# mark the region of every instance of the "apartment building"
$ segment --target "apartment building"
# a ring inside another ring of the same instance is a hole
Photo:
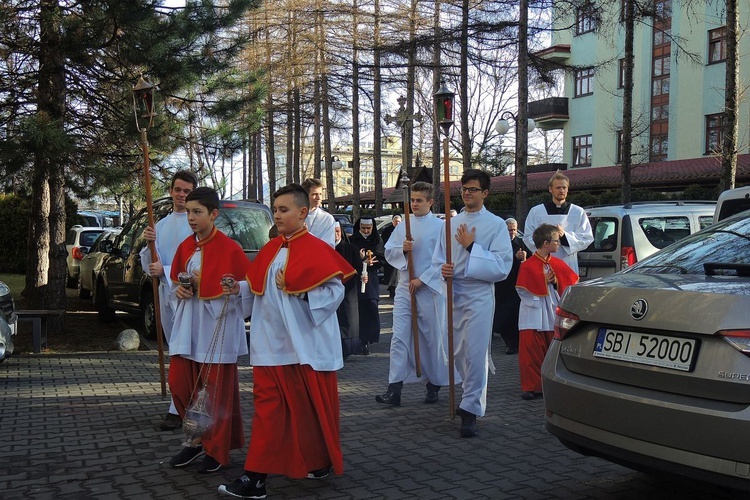
[[[681,2],[677,0],[653,0],[652,5],[658,17],[637,21],[634,42],[634,64],[632,164],[641,164],[715,157],[723,139],[723,117],[726,45],[725,2],[710,0],[703,2]],[[564,74],[564,97],[555,97],[529,103],[529,115],[542,129],[562,129],[565,137],[563,160],[569,168],[614,166],[621,162],[624,49],[625,32],[622,16],[624,1],[582,0],[571,10],[569,2],[560,2],[556,8],[552,45],[538,54],[549,60],[574,68]],[[750,98],[741,94],[739,110],[739,154],[748,153],[750,148]],[[740,38],[740,87],[746,86],[750,78],[750,37]],[[750,16],[750,1],[739,1],[740,32],[746,32]]]

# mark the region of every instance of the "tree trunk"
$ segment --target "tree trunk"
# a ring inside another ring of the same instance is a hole
[[[624,75],[622,131],[621,152],[621,175],[622,179],[621,192],[621,200],[623,204],[631,202],[631,177],[632,155],[633,82],[635,7],[633,1],[628,1],[624,3],[625,10],[624,14],[625,32]]]
[[[518,61],[518,104],[516,124],[515,172],[516,190],[516,217],[519,227],[523,227],[528,210],[527,179],[528,133],[527,113],[528,97],[528,44],[527,40],[528,16],[528,0],[520,0],[519,8]]]
[[[352,162],[352,175],[359,176],[360,152],[360,129],[359,106],[359,52],[358,47],[359,41],[358,20],[358,0],[353,0],[352,7],[353,18],[352,45],[352,143],[353,147]]]
[[[255,134],[255,153],[254,157],[255,159],[254,163],[255,167],[254,174],[256,182],[257,194],[256,198],[260,203],[264,202],[264,187],[262,171],[262,134],[259,129]]]
[[[335,194],[332,163],[331,159],[332,153],[329,108],[329,103],[328,78],[326,73],[327,69],[324,63],[324,71],[321,82],[323,114],[323,133],[324,151],[326,174],[326,185],[328,209],[331,212],[335,207]]]
[[[463,170],[470,169],[472,164],[471,151],[471,143],[469,125],[468,70],[468,49],[469,41],[468,37],[469,15],[469,0],[463,0],[462,5],[461,37],[460,64],[460,87],[459,92],[461,105],[460,106],[461,136],[461,152],[462,156]],[[521,85],[519,79],[519,94]]]
[[[726,59],[725,91],[724,134],[722,146],[722,167],[721,190],[734,189],[735,184],[737,165],[738,121],[739,88],[738,83],[739,66],[738,47],[739,34],[738,5],[737,0],[727,0],[726,5],[727,12],[726,35],[727,54]]]
[[[293,175],[294,139],[293,92],[291,86],[287,93],[287,101],[286,146],[286,185],[292,183],[294,179]]]
[[[403,142],[402,146],[403,150],[403,163],[402,168],[411,178],[413,167],[413,155],[414,121],[411,117],[414,115],[415,80],[417,59],[416,36],[417,0],[412,0],[410,13],[409,46],[408,53],[406,91],[406,118],[402,125],[403,129]]]
[[[441,175],[441,151],[440,128],[433,119],[432,144],[432,181],[433,187],[432,189],[434,202],[433,207],[434,212],[440,213],[443,201],[440,195]],[[433,19],[433,30],[435,34],[432,57],[433,75],[433,92],[436,92],[440,88],[442,76],[441,59],[441,26],[440,22],[441,4],[440,0],[436,0],[435,5]]]
[[[374,0],[374,49],[373,60],[374,64],[373,101],[373,169],[376,177],[382,174],[382,145],[381,141],[382,133],[382,113],[381,109],[382,93],[381,66],[381,48],[380,29],[381,23],[380,0]],[[353,216],[355,220],[360,217],[360,176],[359,165],[355,164],[355,170],[353,173]],[[382,207],[383,199],[382,187],[378,189],[379,184],[375,183],[375,208]]]

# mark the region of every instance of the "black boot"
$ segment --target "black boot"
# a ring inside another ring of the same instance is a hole
[[[438,403],[438,392],[441,386],[434,385],[429,382],[426,385],[425,403],[429,404]]]
[[[461,437],[467,438],[477,436],[478,432],[476,417],[477,416],[459,407],[457,410],[457,414],[461,416],[462,424],[461,422],[460,433]]]
[[[376,402],[396,406],[400,406],[401,402],[401,391],[403,386],[403,382],[399,382],[397,383],[392,383],[388,385],[387,391],[383,394],[375,397]]]

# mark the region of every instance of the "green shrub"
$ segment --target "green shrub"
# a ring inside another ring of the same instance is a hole
[[[14,194],[4,195],[0,194],[0,232],[3,236],[0,240],[0,272],[7,273],[20,273],[25,274],[26,268],[27,241],[31,207],[30,199],[20,197]]]

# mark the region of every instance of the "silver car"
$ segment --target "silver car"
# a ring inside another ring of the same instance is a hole
[[[547,429],[565,445],[580,453],[598,456],[645,471],[658,470],[687,476],[750,492],[750,449],[747,438],[750,434],[750,210],[717,223],[670,246],[621,273],[569,287],[561,300],[556,319],[555,336],[542,368]]]

